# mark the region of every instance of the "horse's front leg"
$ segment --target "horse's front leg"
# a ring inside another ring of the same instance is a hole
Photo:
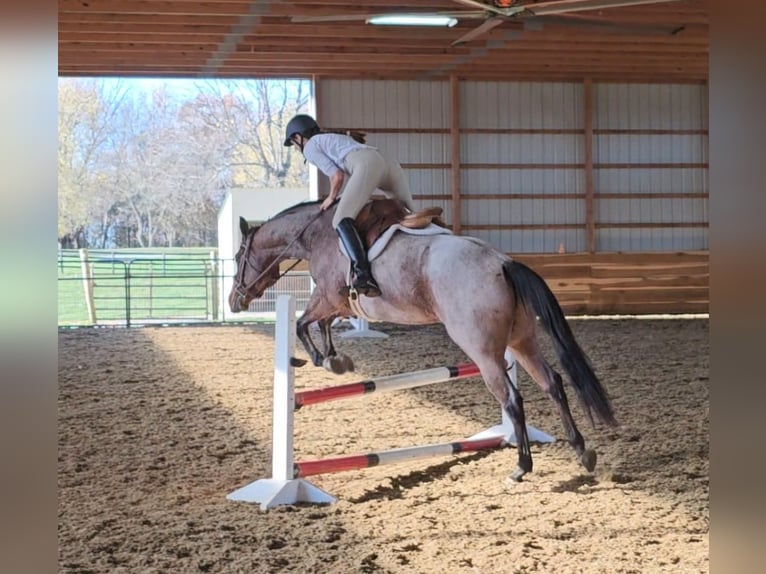
[[[296,324],[296,333],[299,340],[300,340],[311,359],[313,366],[321,366],[325,356],[319,351],[309,333],[309,326],[315,321],[304,313],[298,320]]]
[[[353,370],[353,362],[346,356],[337,354],[332,341],[331,330],[332,322],[338,316],[333,307],[326,302],[315,290],[309,300],[306,308],[296,325],[296,334],[309,355],[314,366],[322,366],[329,371],[338,374]],[[324,353],[317,348],[309,331],[309,326],[314,323],[319,325]]]
[[[354,365],[353,361],[349,356],[342,353],[338,354],[335,349],[333,341],[331,328],[335,320],[339,316],[335,315],[327,319],[318,322],[322,342],[326,357],[323,363],[325,368],[337,374],[354,371]]]

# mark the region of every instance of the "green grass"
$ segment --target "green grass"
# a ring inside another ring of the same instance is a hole
[[[140,250],[88,251],[97,322],[125,322],[129,313],[131,321],[170,319],[207,320],[213,316],[215,287],[220,278],[213,277],[209,249],[177,250]],[[82,265],[77,251],[63,251],[58,262],[58,325],[90,325],[84,287]],[[127,304],[128,287],[130,299],[129,309]],[[126,280],[129,275],[129,287]]]

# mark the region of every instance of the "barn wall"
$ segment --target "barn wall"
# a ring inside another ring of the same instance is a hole
[[[630,84],[615,83],[459,81],[455,92],[448,81],[393,81],[326,79],[317,86],[317,113],[321,124],[330,128],[358,129],[367,132],[369,141],[397,159],[407,171],[417,206],[442,206],[445,220],[462,233],[478,237],[507,253],[534,258],[558,253],[579,254],[578,264],[568,272],[580,276],[573,284],[582,285],[601,272],[604,256],[611,266],[613,253],[628,254],[641,264],[622,268],[612,290],[600,279],[587,289],[563,293],[571,312],[620,312],[620,297],[625,300],[622,310],[703,310],[707,308],[707,276],[667,278],[665,257],[672,252],[701,253],[693,264],[707,268],[708,230],[708,110],[706,85]],[[641,287],[627,291],[624,284],[633,272]],[[545,258],[547,280],[556,280],[555,267]],[[662,276],[653,283],[642,281],[656,271]],[[458,101],[457,114],[452,114],[453,94]],[[453,145],[459,146],[458,161],[453,158]],[[661,294],[656,285],[668,287]]]
[[[597,251],[655,251],[708,249],[708,186],[707,87],[702,85],[600,84],[594,88],[594,192],[603,196],[596,202],[596,219],[602,227],[597,231]],[[631,228],[621,228],[618,224],[631,224]]]
[[[581,85],[569,83],[511,82],[472,82],[461,82],[460,109],[461,182],[463,230],[488,242],[509,253],[555,252],[562,243],[570,251],[585,251],[585,213],[582,163],[583,159],[583,97]]]

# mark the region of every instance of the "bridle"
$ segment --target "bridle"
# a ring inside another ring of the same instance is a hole
[[[274,266],[279,264],[281,258],[287,251],[294,244],[298,241],[309,226],[324,213],[320,211],[310,219],[296,235],[261,273],[259,273],[255,279],[244,285],[244,275],[246,267],[245,262],[254,268],[258,268],[252,263],[252,243],[255,235],[260,228],[255,228],[252,232],[248,233],[247,242],[244,253],[245,259],[239,264],[235,280],[237,286],[234,291],[240,297],[244,299],[247,295],[248,291],[270,271]],[[300,263],[303,260],[299,259],[284,271],[279,273],[275,283]]]

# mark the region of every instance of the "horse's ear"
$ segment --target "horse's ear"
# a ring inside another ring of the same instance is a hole
[[[244,218],[240,216],[239,220],[240,230],[244,238],[244,236],[246,236],[249,230],[249,226],[247,222]]]

